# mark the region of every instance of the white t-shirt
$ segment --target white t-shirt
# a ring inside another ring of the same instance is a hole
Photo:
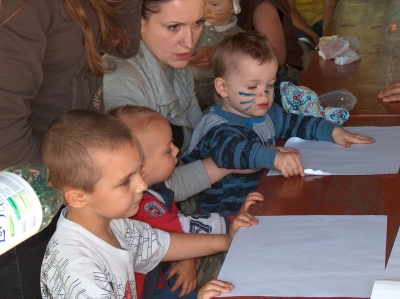
[[[57,224],[57,229],[47,247],[41,269],[41,284],[42,298],[115,298],[120,299],[127,298],[137,298],[134,272],[147,273],[160,263],[169,248],[170,240],[169,234],[163,231],[151,228],[148,224],[130,219],[116,219],[111,221],[110,226],[123,249],[119,249],[104,241],[74,222],[67,220],[65,216],[69,208],[63,209]]]

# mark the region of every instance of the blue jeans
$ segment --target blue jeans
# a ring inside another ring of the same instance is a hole
[[[153,298],[156,299],[176,299],[180,298],[178,297],[181,291],[181,287],[176,291],[175,292],[171,292],[171,288],[172,288],[176,280],[176,277],[171,278],[170,280],[166,280],[167,276],[168,278],[168,272],[165,273],[165,279],[164,277],[166,288],[164,289],[157,289],[155,294]],[[193,292],[192,292],[182,298],[186,299],[197,299],[197,293]]]

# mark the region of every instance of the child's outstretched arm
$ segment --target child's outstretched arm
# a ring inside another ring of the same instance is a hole
[[[178,297],[182,297],[192,292],[196,288],[197,284],[195,261],[193,258],[188,260],[184,260],[176,262],[171,268],[168,276],[168,280],[172,278],[174,275],[178,275],[176,281],[174,285],[171,289],[171,292],[175,292],[177,290],[182,286],[182,289]]]
[[[345,147],[350,147],[352,143],[353,144],[370,144],[375,142],[375,139],[366,135],[362,134],[352,133],[340,127],[337,127],[333,130],[332,135],[332,139],[333,139],[335,143]]]
[[[222,281],[220,280],[213,279],[209,282],[199,290],[198,295],[198,299],[209,299],[213,297],[221,295],[223,293],[229,293],[235,287],[229,282]]]
[[[230,230],[229,234],[196,234],[174,233],[170,233],[170,245],[167,254],[164,256],[163,261],[176,261],[205,256],[221,252],[228,250],[235,234],[240,227],[250,227],[258,224],[258,219],[246,212],[240,212],[235,218],[231,224]]]

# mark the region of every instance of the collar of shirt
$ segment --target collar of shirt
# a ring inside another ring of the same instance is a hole
[[[228,30],[236,26],[237,22],[238,19],[237,19],[236,15],[232,15],[232,22],[231,22],[227,24],[218,26],[214,26],[207,21],[204,24],[204,26],[212,27],[211,26],[215,28],[216,32],[223,32]]]

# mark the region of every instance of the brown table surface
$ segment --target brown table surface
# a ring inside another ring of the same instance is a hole
[[[342,66],[334,64],[334,60],[324,60],[315,53],[309,66],[300,84],[309,87],[319,95],[337,89],[346,88],[356,96],[358,102],[350,112],[352,118],[371,116],[385,116],[400,117],[400,102],[394,103],[382,103],[377,97],[379,92],[392,83],[400,80],[400,1],[390,0],[348,0],[339,2],[332,20],[327,29],[327,35],[337,34],[341,36],[356,36],[359,41],[361,60]],[[392,30],[392,24],[395,24],[397,30]]]
[[[266,170],[258,187],[257,191],[264,195],[265,200],[250,207],[250,212],[254,215],[338,215],[388,215],[386,263],[388,259],[397,234],[400,223],[400,173],[388,175],[348,175],[314,176],[283,178],[283,176],[266,176],[268,170]],[[383,118],[360,118],[357,125],[382,125]],[[226,297],[230,298],[251,298],[256,299],[276,297],[247,297]],[[285,142],[281,140],[281,145]]]

